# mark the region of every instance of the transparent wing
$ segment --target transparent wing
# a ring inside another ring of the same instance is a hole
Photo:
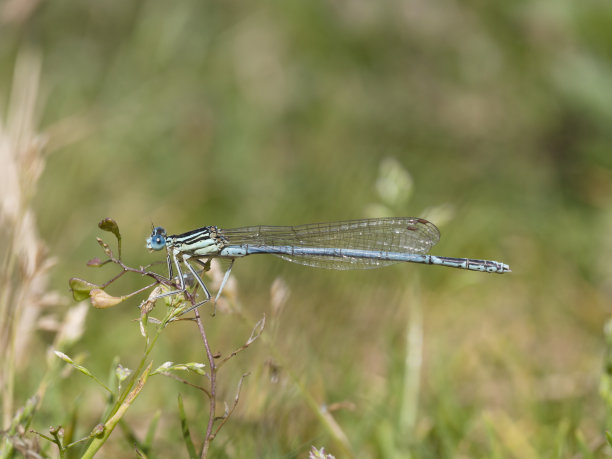
[[[333,248],[420,254],[426,254],[439,240],[440,235],[436,225],[424,219],[409,217],[396,217],[392,218],[365,219],[325,223],[318,223],[295,226],[258,226],[219,230],[227,245],[256,247],[267,246],[285,246],[315,248]],[[278,254],[285,260],[305,265],[335,269],[347,269],[370,268],[393,264],[394,261],[371,259],[366,258]]]

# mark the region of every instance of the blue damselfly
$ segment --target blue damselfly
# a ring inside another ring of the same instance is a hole
[[[404,217],[393,217],[310,224],[295,226],[257,226],[228,229],[222,229],[215,226],[208,226],[177,235],[167,235],[163,228],[155,227],[147,241],[147,249],[158,251],[166,248],[169,274],[172,279],[173,264],[178,272],[179,289],[162,295],[167,296],[186,291],[181,263],[185,265],[203,290],[206,298],[190,308],[187,312],[210,300],[211,296],[201,277],[191,264],[190,259],[202,267],[212,258],[230,259],[230,263],[217,294],[216,302],[229,276],[235,259],[256,254],[272,254],[292,262],[310,266],[342,270],[379,267],[401,262],[431,264],[491,273],[506,273],[511,271],[507,264],[486,260],[437,256],[428,254],[429,250],[439,241],[440,235],[438,228],[432,223],[422,218]]]

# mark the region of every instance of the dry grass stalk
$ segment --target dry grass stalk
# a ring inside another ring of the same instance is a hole
[[[64,323],[49,314],[43,318],[43,314],[50,306],[60,304],[61,297],[48,289],[48,271],[55,264],[38,233],[32,203],[38,181],[44,169],[46,138],[37,132],[37,102],[41,69],[41,57],[37,54],[27,51],[19,54],[15,68],[11,92],[7,108],[0,113],[0,208],[0,320],[0,383],[2,414],[2,429],[9,429],[17,407],[15,389],[19,371],[29,365],[39,354],[31,352],[34,332],[39,326],[57,332],[55,345],[81,333],[84,316],[81,306],[66,316]],[[40,401],[46,385],[44,380],[40,383],[38,394]],[[75,330],[66,330],[67,325]]]

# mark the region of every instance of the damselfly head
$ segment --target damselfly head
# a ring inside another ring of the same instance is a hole
[[[163,249],[166,245],[166,231],[161,227],[154,227],[151,236],[147,240],[147,249],[152,250],[158,251]]]

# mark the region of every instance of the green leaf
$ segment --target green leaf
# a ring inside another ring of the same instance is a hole
[[[88,376],[93,378],[94,377],[92,373],[86,368],[85,367],[74,362],[69,356],[64,353],[60,351],[54,351],[57,356],[65,362],[69,364],[75,368],[77,370]]]
[[[113,409],[113,413],[96,433],[100,432],[102,434],[94,438],[88,446],[86,451],[81,455],[82,458],[89,459],[93,459],[94,456],[105,443],[114,429],[121,420],[134,401],[138,396],[145,385],[151,369],[152,363],[148,363],[150,364],[144,369],[135,385],[133,385],[131,391],[127,394],[122,395],[120,400],[118,400]]]
[[[71,366],[78,371],[91,378],[111,394],[114,393],[103,383],[90,371],[85,367],[74,362],[74,360],[64,353],[60,351],[55,350],[54,352],[56,356]]]
[[[146,434],[144,442],[142,446],[145,451],[151,451],[154,438],[155,434],[161,415],[161,411],[158,410],[154,415],[152,419]]]
[[[175,371],[188,371],[193,372],[200,375],[204,375],[206,374],[204,370],[206,364],[195,362],[191,362],[183,364],[175,364],[169,360],[163,364],[156,369],[151,373],[152,375],[161,373],[165,373]]]
[[[105,231],[111,232],[115,235],[117,239],[121,239],[121,236],[119,230],[118,225],[114,219],[110,218],[106,218],[104,219],[98,223],[99,228]]]
[[[186,417],[183,402],[182,397],[179,393],[178,399],[179,417],[180,417],[182,434],[190,459],[196,459],[198,456],[195,451],[195,447],[191,439],[190,434],[189,428]]]
[[[583,433],[580,429],[576,429],[574,433],[574,437],[576,442],[577,447],[580,452],[581,457],[586,458],[591,458],[595,456],[591,453],[591,449]]]
[[[90,292],[94,289],[100,288],[100,286],[89,282],[79,278],[71,278],[69,281],[69,285],[72,292],[73,296],[76,301],[81,301],[90,298]]]

